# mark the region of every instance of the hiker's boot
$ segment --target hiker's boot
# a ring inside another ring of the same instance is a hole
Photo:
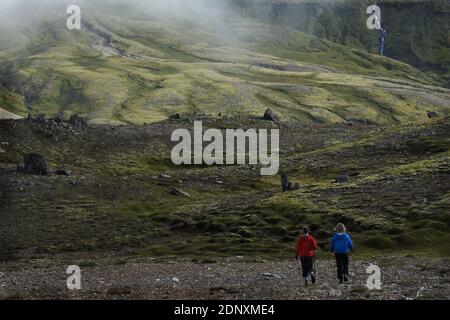
[[[348,276],[345,276],[344,278],[344,282],[348,282]]]
[[[341,279],[339,279],[339,283],[340,285],[343,284],[343,280]]]
[[[311,280],[312,284],[315,284],[316,282],[316,278],[314,274],[311,274]]]
[[[304,281],[306,287],[308,284],[308,280],[306,279]]]

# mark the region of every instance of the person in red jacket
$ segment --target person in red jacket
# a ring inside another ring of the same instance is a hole
[[[314,252],[317,248],[317,241],[309,233],[309,228],[305,226],[302,231],[302,235],[298,239],[296,251],[296,260],[300,259],[302,270],[303,277],[305,280],[305,285],[309,284],[308,283],[308,279],[310,276],[312,284],[315,284],[316,280],[314,268]]]

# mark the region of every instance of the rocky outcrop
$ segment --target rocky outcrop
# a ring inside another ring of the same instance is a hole
[[[284,192],[298,190],[300,189],[300,184],[298,183],[292,184],[294,183],[290,182],[288,177],[287,174],[282,174],[281,177],[281,184],[282,192]]]
[[[264,114],[263,119],[269,121],[274,121],[272,122],[279,121],[279,120],[278,116],[269,108],[269,110],[268,108]]]
[[[88,128],[88,124],[85,118],[82,117],[77,114],[73,114],[68,121],[69,124],[73,126],[73,127],[81,130],[85,130]]]
[[[46,161],[42,155],[35,153],[28,153],[30,154],[25,154],[23,157],[23,164],[19,164],[18,169],[19,172],[22,172],[27,174],[36,175],[46,175],[50,174],[50,171]]]

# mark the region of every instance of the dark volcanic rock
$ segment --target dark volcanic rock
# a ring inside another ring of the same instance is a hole
[[[55,171],[56,176],[57,175],[61,175],[70,176],[71,174],[72,173],[68,170],[64,169],[59,169]]]
[[[292,191],[297,190],[301,189],[300,188],[300,184],[299,183],[295,183],[292,187]]]
[[[34,123],[41,124],[45,124],[49,121],[48,120],[45,115],[46,114],[40,113],[33,117],[33,115],[29,113],[27,119],[27,120],[32,122]]]
[[[23,166],[19,165],[18,170],[28,174],[37,175],[48,175],[50,172],[47,163],[44,158],[40,155],[35,153],[31,153],[29,154],[25,154],[23,158],[24,162]]]
[[[186,192],[182,190],[178,189],[174,189],[170,191],[170,194],[176,196],[191,197],[189,196],[191,195]]]
[[[88,125],[88,124],[85,118],[82,117],[77,114],[73,114],[68,121],[69,124],[78,129],[83,130],[87,129]]]
[[[288,177],[287,174],[282,174],[281,177],[281,182],[282,192],[284,192],[298,190],[300,189],[300,184],[298,183],[292,184],[294,183],[290,182]]]
[[[170,115],[170,120],[179,120],[181,119],[181,115],[179,113],[175,113],[177,114]]]
[[[265,113],[264,114],[263,118],[264,120],[273,121],[277,121],[279,120],[277,116],[275,114],[271,109],[267,109]]]
[[[335,183],[344,183],[348,182],[349,178],[349,176],[345,174],[342,174],[337,177],[336,176]]]
[[[435,118],[439,117],[437,113],[435,112],[427,112],[428,119],[429,118]]]

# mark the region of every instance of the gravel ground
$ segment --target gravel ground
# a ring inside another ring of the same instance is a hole
[[[82,289],[78,291],[69,291],[66,286],[66,265],[51,266],[38,265],[19,270],[20,266],[2,265],[0,276],[0,299],[251,299],[450,299],[450,278],[448,259],[422,259],[403,257],[393,257],[351,262],[351,278],[349,283],[342,285],[337,284],[333,259],[317,261],[318,280],[316,285],[304,286],[297,265],[294,261],[270,262],[251,262],[239,256],[209,264],[202,264],[184,261],[174,261],[156,262],[149,260],[142,260],[135,262],[116,262],[104,260],[91,266],[82,267]],[[371,263],[376,264],[381,267],[381,290],[369,290],[366,286],[368,275],[365,270]]]

